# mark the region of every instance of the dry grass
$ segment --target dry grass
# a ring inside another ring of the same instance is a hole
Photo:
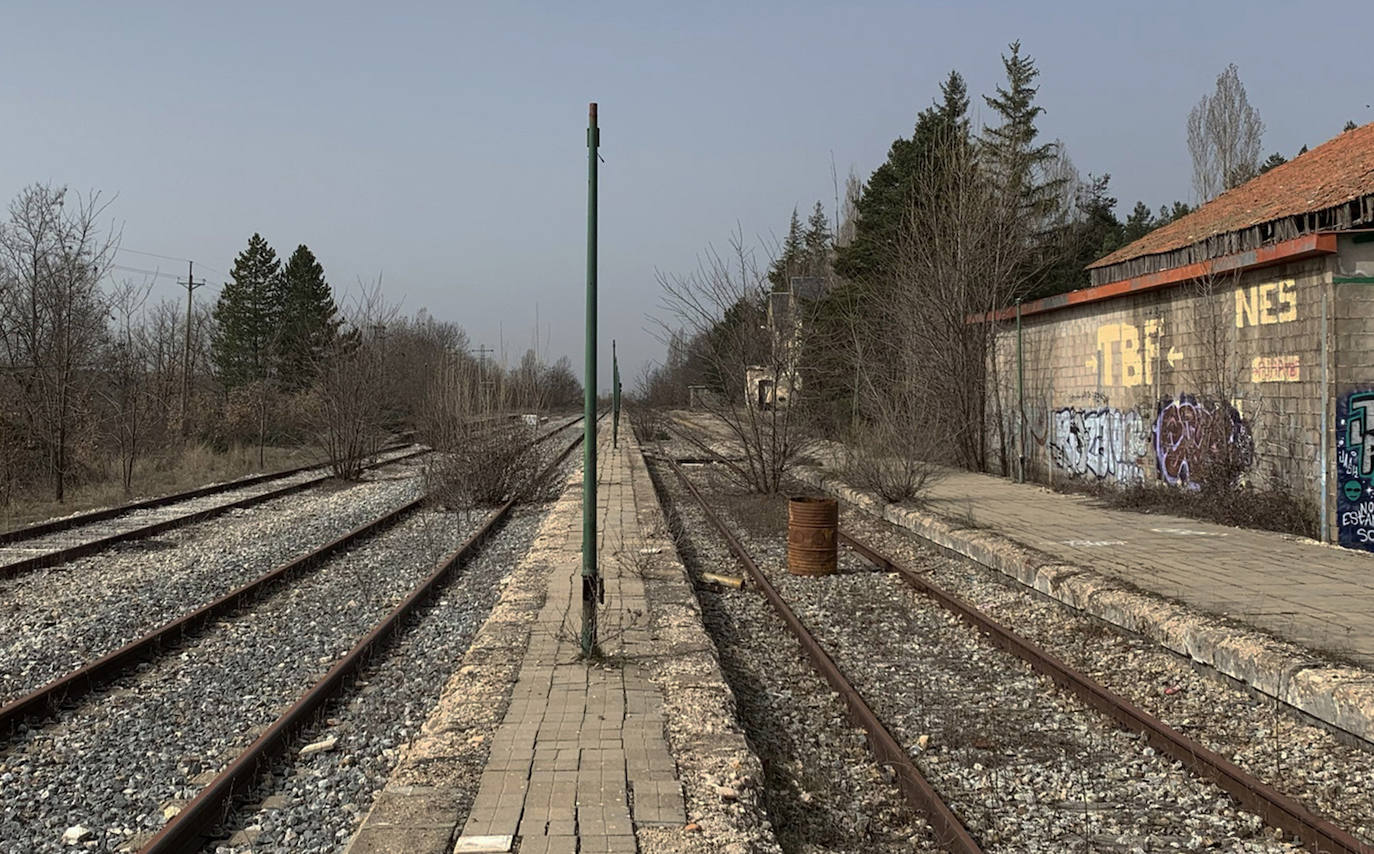
[[[264,467],[258,467],[258,447],[238,446],[219,452],[204,444],[191,444],[179,450],[164,452],[136,462],[131,494],[125,495],[118,477],[119,461],[112,459],[104,468],[109,477],[68,489],[66,501],[59,503],[41,494],[16,495],[8,504],[0,507],[0,526],[8,530],[52,518],[191,489],[211,483],[230,480],[263,471],[275,471],[322,461],[318,449],[310,447],[266,447],[264,453]]]

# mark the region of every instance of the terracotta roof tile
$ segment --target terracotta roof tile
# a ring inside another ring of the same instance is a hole
[[[1181,249],[1215,235],[1242,230],[1269,221],[1330,208],[1374,192],[1374,122],[1342,133],[1325,143],[1217,197],[1193,212],[1094,262],[1088,269],[1103,267],[1140,257]]]

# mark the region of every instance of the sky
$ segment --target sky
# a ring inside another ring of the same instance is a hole
[[[661,353],[659,273],[690,273],[705,248],[725,245],[736,229],[764,252],[786,228],[792,208],[835,207],[834,172],[867,178],[897,136],[907,135],[951,68],[966,76],[976,119],[987,117],[981,99],[1002,80],[1001,56],[1017,38],[1040,70],[1041,135],[1062,141],[1082,175],[1108,173],[1123,219],[1138,198],[1153,206],[1192,196],[1185,115],[1232,61],[1267,127],[1263,149],[1291,156],[1338,133],[1346,121],[1374,122],[1362,37],[1374,29],[1374,3],[1331,1],[1316,16],[1287,3],[713,3],[134,3],[7,2],[0,18],[0,198],[6,203],[35,181],[102,193],[109,222],[122,233],[119,276],[140,280],[155,270],[154,298],[177,297],[187,258],[216,286],[257,231],[285,257],[301,242],[315,251],[342,303],[380,277],[388,300],[454,322],[513,365],[534,344],[551,360],[568,354],[581,375],[586,239],[587,104],[600,103],[600,383],[609,386],[610,338],[617,339],[626,386]],[[215,286],[196,291],[197,300],[215,299]]]

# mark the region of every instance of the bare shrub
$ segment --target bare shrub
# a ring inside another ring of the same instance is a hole
[[[923,441],[910,441],[886,424],[861,423],[851,430],[845,442],[841,464],[846,480],[856,487],[876,493],[886,501],[894,503],[919,500],[940,475],[942,468],[932,460],[928,444]]]
[[[658,274],[667,318],[659,322],[665,343],[686,341],[686,359],[695,363],[704,383],[715,393],[701,397],[702,406],[722,427],[723,436],[700,436],[696,442],[705,451],[724,460],[727,455],[719,449],[720,438],[742,450],[742,458],[727,465],[737,483],[752,492],[778,493],[787,472],[812,442],[807,425],[812,411],[809,388],[801,373],[807,336],[818,302],[815,296],[788,290],[771,290],[765,269],[760,267],[738,231],[732,238],[727,255],[708,248],[696,272],[684,276]]]
[[[508,501],[520,503],[535,500],[543,495],[549,479],[543,476],[544,462],[542,449],[533,444],[534,433],[531,428],[507,424],[493,426],[470,422],[462,439],[438,453],[427,474],[429,493],[432,499],[448,509],[461,510],[498,506]]]

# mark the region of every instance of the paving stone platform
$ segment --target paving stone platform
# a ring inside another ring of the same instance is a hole
[[[534,546],[512,575],[512,582],[445,695],[425,726],[426,735],[413,745],[353,841],[350,852],[520,852],[524,854],[631,854],[646,849],[635,835],[655,826],[680,832],[687,820],[677,765],[665,741],[664,700],[649,674],[650,663],[667,652],[651,633],[644,572],[637,567],[635,556],[663,553],[663,545],[646,546],[639,503],[653,496],[637,445],[622,435],[619,449],[611,449],[610,430],[602,426],[598,478],[598,544],[605,594],[599,613],[600,657],[589,662],[580,658],[582,505],[579,474],[543,521]],[[464,821],[460,780],[482,765],[475,795]],[[510,701],[502,714],[500,704],[507,693]]]
[[[580,659],[581,581],[581,516],[564,514],[563,559],[557,562],[505,718],[496,734],[477,797],[454,850],[458,852],[505,852],[518,836],[522,854],[635,854],[634,826],[681,825],[686,821],[681,783],[663,737],[662,699],[636,660],[649,653],[644,585],[623,561],[600,560],[607,607],[600,609],[598,634],[604,662],[590,664]],[[627,446],[616,451],[604,446],[598,473],[598,529],[600,554],[637,552],[645,543],[639,529]]]

